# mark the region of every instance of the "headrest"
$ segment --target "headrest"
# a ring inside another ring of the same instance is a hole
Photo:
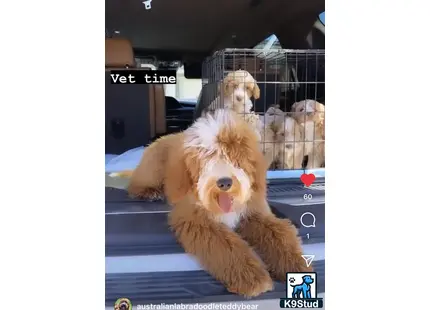
[[[105,38],[105,68],[117,68],[134,67],[135,64],[133,51],[131,43],[128,40],[119,38]]]

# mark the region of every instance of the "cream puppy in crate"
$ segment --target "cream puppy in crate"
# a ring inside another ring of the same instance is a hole
[[[267,167],[277,169],[301,169],[304,155],[303,135],[302,128],[295,119],[289,116],[275,105],[269,108],[266,112],[264,116],[260,116],[260,120],[265,124],[261,132],[262,148],[266,161]]]
[[[291,108],[293,116],[303,128],[305,145],[304,148],[304,156],[308,156],[308,161],[306,167],[308,169],[324,167],[325,161],[325,106],[317,101],[307,99],[294,103]]]
[[[216,99],[209,105],[208,110],[213,111],[216,109],[223,108],[230,109],[243,116],[246,121],[254,127],[257,134],[260,135],[263,126],[258,115],[251,111],[253,107],[252,98],[256,100],[260,98],[260,90],[254,77],[246,70],[237,70],[227,74],[218,88],[218,94]]]

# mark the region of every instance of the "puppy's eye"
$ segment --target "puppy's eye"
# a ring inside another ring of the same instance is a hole
[[[304,108],[302,108],[301,107],[300,112],[303,112],[304,110]]]

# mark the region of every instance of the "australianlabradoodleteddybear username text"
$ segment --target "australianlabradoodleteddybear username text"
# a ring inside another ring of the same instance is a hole
[[[111,81],[111,84],[176,84],[176,72],[172,70],[154,70],[150,71],[146,70],[119,70],[117,71],[111,71],[110,77]]]
[[[137,305],[137,310],[156,309],[183,309],[181,310],[189,309],[198,310],[202,309],[215,310],[254,310],[258,309],[258,304],[234,303],[227,303],[223,304],[219,303],[199,304],[166,304],[157,304]]]

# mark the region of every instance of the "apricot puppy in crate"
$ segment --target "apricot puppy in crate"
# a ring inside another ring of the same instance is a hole
[[[324,166],[325,160],[325,106],[317,101],[306,99],[293,104],[291,109],[293,116],[302,127],[304,134],[304,155],[308,156],[307,169],[318,168]]]
[[[256,296],[273,288],[272,277],[285,282],[286,271],[310,271],[302,257],[301,241],[294,226],[289,220],[277,218],[271,211],[266,199],[266,164],[259,146],[257,134],[238,114],[228,109],[219,109],[196,120],[193,125],[183,132],[161,138],[145,150],[140,167],[141,178],[135,178],[131,183],[132,192],[142,197],[152,197],[154,193],[160,192],[161,184],[164,184],[164,193],[172,209],[169,215],[169,224],[179,242],[187,252],[195,256],[203,267],[218,280],[223,283],[230,292],[249,297]]]
[[[260,133],[260,129],[263,125],[260,120],[257,114],[252,111],[253,106],[252,97],[256,100],[260,98],[260,89],[254,77],[247,70],[237,70],[227,74],[227,75],[223,80],[221,85],[218,89],[218,97],[209,105],[208,110],[212,111],[218,108],[225,108],[230,109],[241,115],[250,124],[255,128],[258,133]]]

